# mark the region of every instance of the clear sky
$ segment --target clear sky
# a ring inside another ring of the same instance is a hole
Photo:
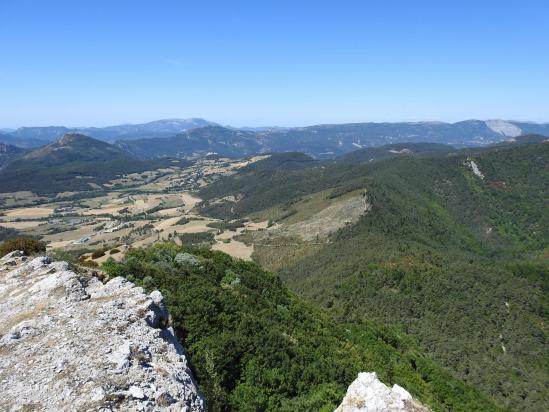
[[[96,126],[168,118],[201,117],[233,126],[286,125],[371,121],[461,120],[471,118],[501,118],[549,122],[549,0],[401,1],[286,1],[282,0],[228,1],[203,1],[0,0],[0,127],[43,125]]]

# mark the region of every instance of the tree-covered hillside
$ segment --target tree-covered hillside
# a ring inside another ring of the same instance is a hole
[[[348,386],[360,371],[374,371],[388,384],[397,383],[407,388],[413,395],[436,411],[495,411],[500,410],[474,387],[463,384],[421,352],[412,339],[394,328],[380,326],[372,322],[337,323],[329,314],[300,299],[283,286],[278,277],[263,271],[256,264],[233,259],[220,252],[182,247],[167,243],[145,249],[133,250],[122,264],[109,260],[103,267],[112,276],[123,276],[148,290],[159,289],[166,299],[177,335],[187,349],[193,371],[211,411],[332,411],[342,399]]]
[[[177,135],[166,138],[155,138],[117,141],[118,146],[142,159],[154,159],[160,157],[174,157],[187,158],[197,156],[203,156],[209,153],[215,153],[223,156],[240,157],[261,152],[261,146],[255,137],[255,133],[247,131],[226,128],[215,125],[187,130]]]
[[[28,190],[38,194],[52,194],[60,192],[93,190],[94,185],[102,184],[123,174],[138,172],[169,165],[169,161],[145,161],[136,159],[119,148],[86,136],[78,134],[67,134],[61,139],[41,148],[35,149],[7,163],[0,173],[0,192],[10,192]]]
[[[8,164],[18,157],[23,155],[25,152],[25,150],[15,146],[7,144],[0,143],[0,170],[6,165]]]
[[[382,160],[390,158],[406,156],[423,156],[444,155],[457,150],[453,147],[445,144],[433,143],[399,143],[397,144],[392,144],[375,147],[370,147],[356,150],[345,155],[339,157],[335,160],[340,163],[353,164],[362,164],[377,160]]]
[[[238,194],[236,203],[205,202],[204,210],[216,216],[244,216],[278,204],[287,205],[309,194],[323,190],[336,195],[360,188],[365,189],[372,209],[356,224],[348,226],[331,236],[330,243],[297,261],[288,260],[280,274],[285,283],[301,295],[328,308],[340,322],[352,322],[368,318],[413,335],[423,349],[437,361],[453,370],[455,375],[478,387],[500,404],[515,410],[543,411],[548,407],[549,354],[547,349],[548,285],[547,245],[549,240],[547,207],[549,174],[549,143],[499,146],[428,158],[405,157],[356,166],[344,165],[316,165],[308,169],[257,174],[249,171],[205,188],[203,194],[208,199],[229,194]]]

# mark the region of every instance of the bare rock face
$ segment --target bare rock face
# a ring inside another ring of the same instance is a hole
[[[429,409],[416,402],[408,392],[403,388],[395,384],[391,389],[379,381],[375,372],[373,373],[360,373],[355,381],[350,385],[342,402],[335,412],[429,412]]]
[[[162,295],[157,291],[148,295],[140,288],[121,278],[115,278],[104,284],[94,276],[74,273],[66,262],[52,262],[46,257],[29,259],[20,252],[13,252],[0,259],[0,394],[0,410],[91,411],[131,410],[136,411],[204,411],[203,401],[192,378],[183,350],[168,323],[169,316]]]

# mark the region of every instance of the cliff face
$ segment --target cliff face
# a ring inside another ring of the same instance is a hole
[[[378,380],[376,373],[359,373],[357,379],[350,385],[342,402],[335,412],[429,412],[429,409],[416,402],[408,392],[403,388],[395,384],[391,389]]]
[[[147,295],[143,290],[120,278],[113,279],[104,284],[94,276],[72,272],[66,262],[52,262],[46,257],[29,259],[15,251],[0,260],[0,394],[0,410],[137,410],[175,410],[204,411],[203,401],[192,378],[184,353],[168,324],[169,316],[161,294],[157,291]]]

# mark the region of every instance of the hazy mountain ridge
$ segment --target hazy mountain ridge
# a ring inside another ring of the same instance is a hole
[[[549,123],[539,123],[497,120],[468,120],[454,123],[436,122],[403,122],[328,124],[303,127],[223,127],[213,122],[198,118],[185,119],[165,119],[142,124],[132,124],[103,127],[68,128],[64,127],[23,127],[9,133],[0,134],[0,142],[23,147],[35,147],[44,145],[60,137],[67,132],[78,132],[110,143],[117,141],[118,145],[143,158],[167,156],[192,157],[196,154],[213,152],[225,155],[243,156],[253,153],[298,151],[320,158],[333,158],[360,148],[407,142],[415,143],[424,142],[447,144],[459,147],[481,146],[496,143],[525,134],[533,133],[549,135]]]
[[[5,134],[4,139],[11,139],[9,143],[19,145],[25,144],[29,147],[29,141],[33,147],[43,145],[60,138],[67,133],[80,133],[98,139],[110,142],[120,139],[130,139],[160,137],[168,137],[192,128],[214,125],[215,123],[199,118],[190,118],[188,119],[163,119],[141,124],[127,124],[103,127],[70,127],[60,126],[38,127],[22,127]],[[2,138],[0,134],[0,142]]]
[[[334,158],[359,149],[399,143],[436,143],[464,147],[484,146],[516,138],[520,133],[519,128],[510,122],[502,121],[489,121],[469,120],[455,123],[429,122],[407,123],[368,123],[321,125],[297,128],[258,130],[254,131],[221,127],[193,129],[178,137],[174,137],[167,141],[146,139],[130,141],[118,141],[118,145],[139,156],[153,157],[158,156],[175,156],[192,157],[200,153],[214,152],[221,155],[234,156],[244,156],[253,153],[288,152],[301,152],[320,159]],[[537,125],[529,124],[530,128],[549,134],[549,125]],[[240,136],[240,145],[234,144],[234,138]]]
[[[21,148],[34,148],[42,146],[48,143],[47,141],[34,138],[24,138],[15,136],[6,132],[2,132],[0,135],[0,143],[15,146]]]

